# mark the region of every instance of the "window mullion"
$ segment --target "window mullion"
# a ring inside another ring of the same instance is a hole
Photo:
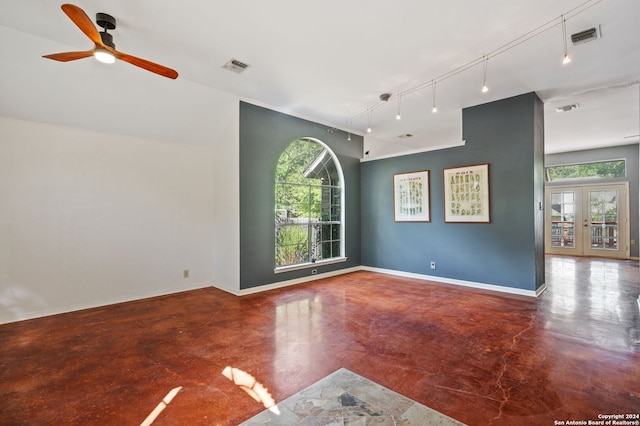
[[[311,199],[312,189],[310,184],[308,187],[308,205],[307,209],[308,213],[308,221],[307,225],[308,237],[308,261],[313,261],[312,250],[312,223],[311,210],[312,204]]]

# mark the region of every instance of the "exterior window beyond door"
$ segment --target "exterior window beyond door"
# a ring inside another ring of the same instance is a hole
[[[281,155],[276,167],[275,186],[275,268],[283,270],[310,267],[319,262],[344,260],[343,174],[339,163],[335,155],[324,143],[312,138],[301,138],[290,143]]]

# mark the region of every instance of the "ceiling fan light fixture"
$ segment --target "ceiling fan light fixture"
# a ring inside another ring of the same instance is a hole
[[[114,63],[116,59],[114,54],[105,48],[101,47],[96,47],[93,52],[94,56],[98,61],[103,63],[110,64]]]

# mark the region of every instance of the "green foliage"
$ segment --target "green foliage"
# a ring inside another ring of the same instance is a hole
[[[280,266],[289,265],[306,262],[309,257],[308,231],[306,226],[282,226],[277,229],[276,236],[276,266]]]
[[[276,184],[275,188],[276,204],[276,209],[289,212],[289,216],[309,218],[319,218],[320,214],[321,190],[319,186],[323,182],[319,179],[309,179],[304,176],[304,172],[324,149],[321,145],[307,140],[297,140],[292,142],[282,154],[276,168]]]
[[[555,166],[547,167],[549,181],[572,179],[597,178],[602,178],[625,177],[625,160],[610,161],[593,163],[588,163],[560,166]]]
[[[322,221],[331,220],[333,215],[337,215],[339,221],[340,205],[340,189],[330,185],[335,179],[328,170],[335,170],[333,160],[326,155],[322,155],[326,148],[320,144],[303,138],[292,142],[281,155],[276,167],[275,192],[275,223],[276,227],[275,240],[275,266],[293,265],[318,260],[340,255],[339,227],[335,226],[337,236],[332,238],[331,227],[323,230]],[[337,197],[337,203],[332,204],[333,197]],[[304,175],[306,171],[313,178]],[[319,164],[313,164],[317,159]]]

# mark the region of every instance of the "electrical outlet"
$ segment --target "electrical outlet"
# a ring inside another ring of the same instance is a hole
[[[433,270],[437,269],[436,268],[436,263],[435,261],[431,261],[430,264],[430,268]]]
[[[189,271],[190,270],[187,269],[183,270],[183,278],[189,278]]]

